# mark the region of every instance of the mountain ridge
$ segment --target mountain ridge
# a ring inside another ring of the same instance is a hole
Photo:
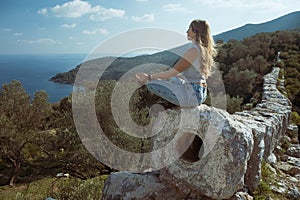
[[[290,13],[269,21],[257,24],[248,23],[243,26],[224,32],[221,33],[213,36],[216,42],[218,40],[222,40],[226,42],[231,39],[240,40],[244,39],[245,38],[257,34],[255,33],[268,32],[273,32],[281,30],[289,30],[293,29],[300,28],[300,11],[297,11]]]

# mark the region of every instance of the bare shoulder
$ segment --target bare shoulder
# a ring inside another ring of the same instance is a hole
[[[198,53],[198,49],[197,51],[196,47],[192,47],[190,48],[184,53],[183,57],[187,60],[192,61],[199,55],[197,55]]]

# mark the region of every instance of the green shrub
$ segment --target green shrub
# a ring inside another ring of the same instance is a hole
[[[270,184],[274,183],[275,182],[273,173],[270,170],[267,163],[266,162],[262,162],[261,169],[261,174],[262,178],[257,189],[254,193],[254,199],[257,200],[263,200],[267,199],[272,192],[271,187],[270,189]]]
[[[73,178],[67,179],[63,179],[59,181],[52,186],[52,191],[48,195],[57,200],[65,200],[63,199],[72,200],[76,200],[80,199],[91,200],[101,199],[102,193],[102,189],[104,184],[104,180],[108,177],[106,176],[101,176],[86,180],[84,180]]]
[[[296,112],[292,112],[291,115],[291,119],[296,125],[300,125],[300,115]]]
[[[226,110],[230,113],[232,113],[237,112],[242,110],[241,106],[243,102],[243,98],[237,97],[231,97],[228,95],[226,95],[227,106]]]

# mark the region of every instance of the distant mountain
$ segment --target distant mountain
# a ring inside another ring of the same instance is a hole
[[[275,19],[264,23],[258,24],[247,24],[241,27],[225,32],[222,33],[214,36],[215,41],[220,40],[224,40],[222,41],[226,42],[231,39],[240,40],[241,40],[245,38],[257,34],[255,33],[268,32],[274,32],[280,30],[289,30],[293,29],[300,28],[300,11],[296,11],[291,13]]]

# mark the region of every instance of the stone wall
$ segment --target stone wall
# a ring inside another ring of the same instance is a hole
[[[173,157],[178,153],[183,155],[173,163],[158,171],[139,174],[124,172],[113,173],[106,181],[103,191],[103,199],[230,199],[245,187],[252,191],[257,187],[261,177],[261,164],[263,160],[267,160],[271,156],[280,136],[284,134],[287,128],[292,105],[287,98],[278,91],[276,86],[280,68],[274,68],[272,72],[264,76],[263,94],[261,103],[251,110],[240,112],[230,115],[224,110],[201,105],[193,109],[167,110],[158,116],[156,127],[160,127],[159,131],[153,138],[153,149],[161,149],[171,141],[175,141],[173,145],[174,152],[167,151],[153,158],[153,165],[164,162]],[[188,146],[184,147],[188,140]],[[197,119],[196,121],[190,119]]]
[[[273,71],[265,76],[264,80],[262,102],[258,104],[255,108],[249,111],[244,111],[239,113],[235,113],[232,117],[239,121],[240,121],[248,127],[252,129],[253,136],[254,140],[254,148],[248,163],[247,171],[245,179],[245,185],[249,187],[249,189],[253,191],[257,187],[259,182],[261,178],[261,166],[262,160],[266,160],[271,156],[276,144],[277,144],[279,139],[285,132],[287,128],[289,122],[289,118],[291,111],[291,102],[282,94],[278,91],[276,86],[278,81],[279,68],[274,68]]]

